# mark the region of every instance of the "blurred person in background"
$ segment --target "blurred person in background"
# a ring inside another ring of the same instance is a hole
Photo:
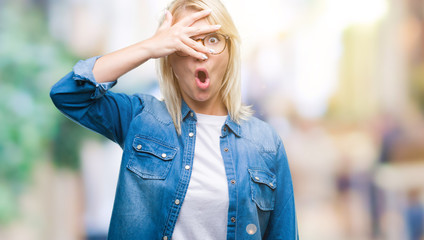
[[[277,133],[267,124],[251,116],[251,109],[241,103],[239,34],[228,12],[219,0],[176,0],[171,3],[157,32],[150,38],[109,54],[80,61],[74,66],[73,70],[53,86],[50,95],[56,107],[71,119],[119,144],[124,149],[113,210],[108,236],[112,239],[298,239],[292,180],[283,143]],[[147,94],[130,95],[107,91],[116,84],[119,77],[150,59],[159,59],[159,82],[164,100],[160,101]]]
[[[406,229],[408,233],[408,240],[420,240],[424,239],[424,208],[420,201],[420,196],[421,192],[417,188],[409,191],[407,196],[408,202],[405,211]]]

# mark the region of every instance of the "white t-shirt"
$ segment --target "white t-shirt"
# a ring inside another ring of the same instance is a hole
[[[173,240],[217,240],[226,239],[227,229],[227,220],[229,200],[227,179],[224,164],[220,150],[220,143],[221,129],[225,121],[227,116],[218,116],[199,114],[197,112],[197,122],[195,152],[194,157],[191,177],[186,195],[180,211],[172,237]]]

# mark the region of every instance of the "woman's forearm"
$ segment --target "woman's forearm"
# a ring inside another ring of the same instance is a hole
[[[111,82],[116,80],[120,77],[126,73],[139,66],[151,58],[151,50],[148,45],[148,40],[146,40],[116,51],[105,55],[99,58],[96,62],[93,68],[93,74],[95,78],[98,83],[107,82]]]

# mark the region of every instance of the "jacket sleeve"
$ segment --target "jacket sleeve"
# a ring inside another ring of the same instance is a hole
[[[280,139],[276,160],[279,167],[277,175],[277,189],[275,203],[275,207],[271,214],[268,226],[263,239],[276,240],[298,240],[299,238],[295,205],[292,180],[285,150],[283,144]]]
[[[117,81],[105,83],[97,83],[92,72],[93,67],[99,56],[85,60],[81,60],[74,66],[72,71],[65,76],[51,88],[50,96],[55,106],[66,116],[76,122],[94,131],[103,135],[122,146],[131,121],[133,116],[134,108],[138,102],[139,107],[141,101],[137,97],[114,93],[107,91],[117,83]]]

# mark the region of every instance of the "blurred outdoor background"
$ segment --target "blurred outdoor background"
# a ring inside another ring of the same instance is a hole
[[[244,102],[255,106],[256,116],[271,123],[279,132],[285,144],[293,176],[299,228],[301,240],[423,240],[424,209],[424,0],[224,0],[242,36],[243,66],[242,70]],[[155,31],[168,0],[0,0],[0,239],[16,240],[49,239],[105,239],[110,217],[120,161],[121,150],[118,146],[66,119],[52,104],[49,97],[50,87],[70,70],[78,60],[110,52],[150,37]],[[120,79],[114,91],[150,93],[159,96],[154,61],[150,61]]]

